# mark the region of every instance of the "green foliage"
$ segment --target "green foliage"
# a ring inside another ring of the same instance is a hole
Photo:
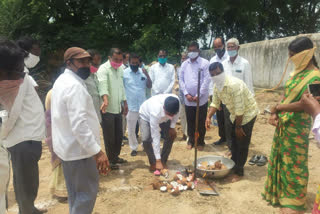
[[[319,28],[319,0],[290,0],[286,1],[268,0],[243,0],[239,1],[229,0],[177,0],[173,1],[167,0],[0,0],[0,35],[13,39],[26,35],[32,35],[41,41],[44,59],[63,52],[66,48],[73,46],[79,46],[86,49],[93,48],[100,50],[105,59],[110,47],[118,47],[126,51],[134,51],[141,55],[147,63],[156,60],[159,49],[164,49],[168,50],[170,62],[177,62],[181,51],[186,47],[189,42],[200,39],[204,48],[210,48],[213,40],[208,41],[208,37],[213,38],[217,36],[236,37],[242,42],[249,42],[292,35],[317,32]]]

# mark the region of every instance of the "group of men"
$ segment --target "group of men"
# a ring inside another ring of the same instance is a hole
[[[167,62],[167,51],[159,50],[157,62],[147,69],[142,65],[141,58],[133,53],[124,55],[119,48],[111,48],[108,61],[101,65],[101,56],[95,51],[74,47],[67,49],[64,55],[65,69],[53,85],[51,99],[51,117],[53,150],[61,160],[68,192],[69,210],[71,214],[92,213],[97,194],[99,174],[107,174],[109,170],[115,170],[128,161],[119,157],[124,134],[123,125],[123,114],[126,118],[129,144],[132,156],[137,155],[138,143],[136,130],[139,125],[144,150],[148,157],[151,171],[159,175],[162,168],[167,168],[167,161],[177,134],[175,128],[179,116],[186,119],[181,121],[188,131],[184,132],[188,150],[195,146],[195,124],[197,100],[199,102],[199,128],[198,149],[203,150],[205,143],[204,138],[207,130],[210,126],[212,114],[217,113],[218,119],[220,140],[214,144],[218,145],[227,140],[236,165],[234,169],[235,175],[232,179],[237,180],[243,175],[243,168],[247,158],[252,130],[258,111],[253,92],[251,71],[248,61],[238,55],[239,43],[236,38],[228,39],[226,52],[223,38],[215,38],[214,45],[216,55],[209,61],[201,57],[198,43],[193,42],[188,45],[188,54],[183,55],[183,62],[178,70],[179,86],[179,97],[172,93],[175,80],[175,67]],[[26,66],[24,58],[32,56],[30,51],[23,51],[12,42],[2,41],[0,45],[0,54],[6,55],[8,61],[0,69],[0,100],[9,113],[9,118],[2,127],[2,144],[11,152],[15,191],[20,214],[41,213],[34,205],[39,183],[38,162],[41,155],[41,141],[44,136],[44,111],[32,80],[27,72],[22,72]],[[100,143],[100,127],[102,128],[106,154],[102,151]],[[208,111],[209,92],[212,91],[212,102]],[[200,73],[200,94],[197,93],[199,71]],[[5,90],[13,95],[9,99],[3,94]],[[162,151],[159,144],[162,137],[164,141]],[[148,92],[151,88],[151,98],[148,99]],[[127,63],[123,61],[124,57],[129,58]]]

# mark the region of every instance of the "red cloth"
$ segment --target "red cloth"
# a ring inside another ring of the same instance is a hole
[[[20,80],[6,80],[0,81],[0,102],[7,111],[9,111],[13,105],[14,102],[17,95],[19,91],[20,86],[23,82],[23,79],[18,79]]]

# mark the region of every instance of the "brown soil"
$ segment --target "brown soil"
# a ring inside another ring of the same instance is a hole
[[[208,213],[227,213],[249,214],[264,213],[278,213],[280,208],[275,208],[267,204],[261,197],[260,193],[263,188],[267,169],[267,166],[260,167],[245,165],[245,177],[240,181],[236,183],[231,183],[225,180],[216,180],[217,187],[219,188],[220,196],[201,196],[197,190],[183,192],[179,196],[175,197],[167,193],[163,193],[151,189],[149,185],[154,179],[154,175],[148,171],[148,159],[140,146],[137,157],[130,157],[130,149],[127,143],[122,149],[121,157],[127,159],[129,163],[121,167],[119,171],[112,171],[108,176],[101,176],[100,183],[100,188],[94,210],[94,214],[113,213],[135,213],[144,214],[177,213],[175,214],[199,213],[203,214]],[[48,213],[59,214],[68,214],[68,204],[59,202],[51,197],[48,186],[51,172],[50,155],[48,148],[43,143],[43,152],[42,157],[39,163],[40,167],[40,186],[36,206],[48,208]],[[255,154],[269,155],[274,131],[273,127],[267,124],[268,115],[260,114],[255,124],[252,140],[249,153],[249,158]],[[319,180],[320,169],[319,164],[320,160],[319,151],[314,140],[311,140],[309,154],[309,166],[310,174],[307,199],[308,213],[310,213],[313,205]],[[194,159],[194,150],[186,150],[186,141],[180,141],[182,135],[178,124],[179,133],[178,139],[174,144],[169,160],[168,165],[171,170],[179,170],[191,165]],[[206,155],[222,155],[227,151],[225,146],[217,146],[213,147],[208,145],[218,139],[217,130],[217,126],[208,131],[206,137],[207,145],[203,151],[197,153],[199,157]],[[262,114],[265,107],[271,106],[280,98],[279,93],[265,93],[257,95],[256,98]],[[9,213],[17,213],[17,206],[14,197],[12,179],[9,189]]]

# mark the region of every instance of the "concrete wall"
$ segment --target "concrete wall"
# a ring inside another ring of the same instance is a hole
[[[253,83],[255,87],[262,88],[271,88],[277,85],[280,80],[285,68],[286,63],[288,58],[288,44],[298,36],[293,36],[284,38],[250,43],[240,45],[239,55],[243,57],[248,60],[251,65],[252,72],[253,76]],[[311,34],[299,35],[300,36],[308,36],[314,43],[317,48],[315,56],[320,66],[320,32],[315,34]],[[283,87],[285,83],[293,69],[293,64],[289,62],[288,70],[284,79],[281,86]],[[213,50],[207,50],[200,53],[204,58],[209,59],[214,55]]]

